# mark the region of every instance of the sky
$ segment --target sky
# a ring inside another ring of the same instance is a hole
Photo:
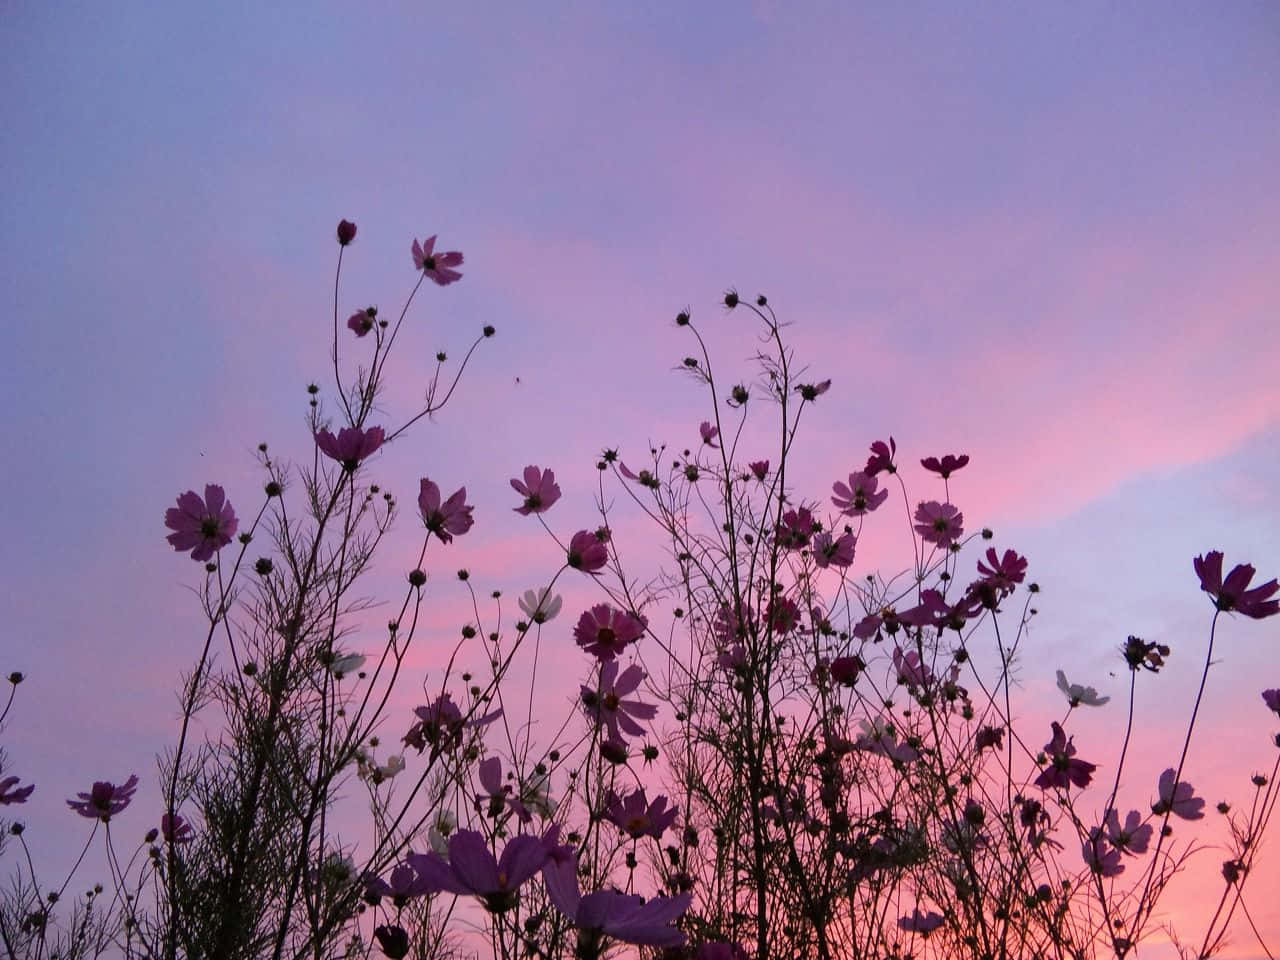
[[[175,725],[177,676],[199,653],[194,566],[163,543],[162,513],[180,491],[219,481],[245,513],[262,485],[251,454],[261,440],[286,457],[307,457],[305,384],[326,381],[337,219],[360,225],[344,266],[343,309],[397,310],[414,281],[408,244],[432,233],[467,257],[461,284],[421,291],[385,402],[390,423],[419,400],[438,349],[459,358],[484,323],[495,325],[450,405],[378,463],[389,487],[409,493],[424,472],[448,490],[466,484],[478,524],[440,564],[509,594],[545,581],[558,562],[553,543],[513,515],[508,479],[529,462],[554,467],[566,494],[558,530],[591,524],[598,451],[614,446],[640,460],[651,442],[694,443],[707,399],[673,370],[691,349],[671,318],[688,306],[726,369],[748,372],[756,328],[719,304],[725,289],[769,295],[802,362],[834,385],[808,418],[798,458],[816,499],[863,461],[870,441],[894,434],[908,464],[927,454],[969,453],[951,489],[968,522],[1027,554],[1042,592],[1022,676],[1028,709],[1053,701],[1054,669],[1121,694],[1118,646],[1130,632],[1171,644],[1176,656],[1146,696],[1135,797],[1169,764],[1202,661],[1210,611],[1190,562],[1209,548],[1280,575],[1280,7],[1270,3],[887,4],[761,3],[368,4],[7,4],[0,39],[1,118],[0,275],[10,315],[0,365],[6,469],[0,475],[0,670],[28,674],[2,743],[47,810],[23,810],[58,864],[73,860],[77,842],[59,802],[95,779],[150,774]],[[1280,685],[1277,620],[1222,623],[1203,726],[1187,768],[1205,795],[1245,804],[1250,774],[1275,760],[1260,688]],[[1255,921],[1280,945],[1280,867],[1274,858],[1251,882]],[[903,532],[887,525],[861,544],[855,574],[901,564]],[[1221,858],[1212,850],[1178,895],[1178,918],[1193,930]],[[407,512],[382,578],[396,584],[417,540]],[[1079,741],[1112,739],[1124,718],[1113,708],[1080,719]],[[460,587],[439,577],[440,630],[465,615]],[[918,469],[908,478],[920,500],[939,495]],[[1263,956],[1243,933],[1232,954]]]

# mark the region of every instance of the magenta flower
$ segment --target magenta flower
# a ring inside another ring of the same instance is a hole
[[[855,685],[861,673],[865,668],[865,664],[861,657],[854,655],[837,657],[831,662],[828,669],[831,679],[836,683],[844,686],[851,687]]]
[[[503,783],[500,757],[491,757],[481,761],[478,767],[478,777],[485,793],[476,797],[476,810],[486,807],[488,816],[496,818],[508,807],[524,823],[532,822],[532,815],[521,801],[513,795],[510,786]]]
[[[877,643],[881,638],[881,631],[891,636],[896,634],[900,625],[900,620],[896,611],[891,607],[886,606],[879,611],[865,616],[856,624],[851,632],[853,636],[865,640],[875,637]]]
[[[513,509],[522,515],[545,512],[561,498],[561,488],[556,484],[554,472],[550,469],[543,470],[533,465],[528,465],[523,472],[523,480],[512,478],[509,484],[525,498],[522,506]]]
[[[420,482],[420,494],[418,500],[421,515],[427,530],[435,535],[444,543],[450,543],[454,535],[464,535],[472,526],[474,521],[472,515],[473,507],[464,503],[466,496],[466,488],[462,487],[442,503],[440,489],[435,483],[424,477]]]
[[[461,279],[462,274],[453,269],[463,264],[463,254],[457,251],[451,251],[444,253],[434,253],[434,247],[438,235],[433,235],[421,244],[415,239],[412,245],[412,255],[415,269],[421,270],[438,285],[444,286]]]
[[[161,819],[161,834],[166,842],[178,845],[190,842],[193,838],[193,829],[183,816],[175,814],[172,818],[166,812]]]
[[[500,914],[517,905],[519,888],[544,866],[557,848],[558,828],[554,827],[542,838],[522,833],[509,840],[499,859],[495,857],[481,833],[469,830],[458,830],[449,839],[447,861],[437,853],[408,853],[405,859],[417,873],[421,884],[429,892],[446,892],[477,897],[488,912]]]
[[[376,321],[377,310],[373,306],[362,310],[357,311],[350,316],[347,322],[348,328],[354,332],[357,337],[364,337],[372,330]]]
[[[577,532],[571,539],[568,550],[567,562],[569,566],[587,573],[594,573],[604,567],[608,560],[608,551],[606,545],[608,538],[608,532],[603,530],[594,532],[583,530]]]
[[[660,795],[650,804],[644,791],[642,787],[622,798],[610,790],[607,796],[605,810],[606,818],[635,840],[647,836],[659,841],[664,832],[673,825],[677,817],[677,807],[667,808],[668,798]]]
[[[1280,612],[1280,600],[1268,599],[1280,590],[1280,582],[1273,579],[1252,589],[1247,589],[1256,571],[1251,564],[1237,564],[1224,580],[1222,576],[1223,553],[1215,550],[1194,559],[1193,565],[1203,590],[1214,598],[1217,609],[1225,612],[1234,611],[1255,619],[1261,619]]]
[[[1280,689],[1270,689],[1262,691],[1261,695],[1267,707],[1274,712],[1280,715]]]
[[[1159,802],[1153,806],[1153,813],[1162,814],[1170,812],[1186,820],[1196,820],[1204,818],[1205,799],[1194,796],[1194,788],[1188,783],[1179,781],[1175,784],[1176,771],[1172,768],[1168,768],[1161,775],[1158,782]]]
[[[454,749],[461,744],[464,730],[468,728],[480,728],[502,717],[501,709],[466,722],[462,712],[447,692],[436,698],[430,705],[415,708],[414,713],[419,718],[402,739],[404,744],[415,747],[421,754],[429,744],[437,751],[441,752]]]
[[[14,775],[0,779],[0,805],[24,803],[34,790],[34,784],[18,788],[19,778]]]
[[[766,613],[766,622],[775,634],[787,634],[798,628],[800,624],[801,612],[799,607],[789,598],[782,596],[776,596],[769,601]]]
[[[344,470],[349,473],[356,470],[360,462],[373,454],[384,442],[384,430],[380,427],[372,427],[367,430],[363,430],[357,427],[345,427],[340,430],[336,438],[329,430],[323,429],[315,433],[315,442],[322,453],[342,464]]]
[[[898,921],[898,926],[905,931],[921,933],[926,936],[943,925],[944,917],[936,912],[930,911],[923,914],[917,906],[911,915],[901,917]]]
[[[719,608],[712,625],[713,634],[718,644],[723,645],[744,639],[756,630],[756,618],[753,610],[746,608],[731,609],[730,604],[724,603]]]
[[[581,698],[586,712],[597,724],[606,727],[609,741],[622,743],[621,731],[633,736],[642,736],[645,731],[636,720],[651,720],[658,714],[657,706],[625,698],[638,689],[646,675],[639,665],[633,664],[619,674],[619,665],[615,660],[602,663],[598,689],[581,685]]]
[[[1120,849],[1107,846],[1104,842],[1104,832],[1096,827],[1091,829],[1088,837],[1081,848],[1084,861],[1091,871],[1103,877],[1114,877],[1124,872],[1125,866],[1122,861]]]
[[[1071,784],[1081,788],[1088,786],[1097,765],[1076,758],[1072,738],[1068,738],[1060,724],[1053,722],[1051,726],[1053,733],[1051,741],[1043,749],[1049,756],[1050,763],[1035,780],[1035,784],[1044,790],[1053,787],[1068,790]]]
[[[880,472],[896,473],[896,466],[893,462],[893,458],[896,453],[896,443],[891,435],[887,444],[882,441],[875,441],[870,448],[871,454],[862,472],[873,477]]]
[[[581,615],[574,632],[575,641],[586,651],[602,661],[611,661],[622,652],[627,645],[639,640],[647,626],[647,620],[642,616],[616,609],[605,602],[592,607]]]
[[[822,569],[829,566],[848,567],[854,561],[856,539],[852,533],[846,533],[834,541],[830,533],[824,531],[815,535],[812,546],[812,554],[815,564]]]
[[[107,823],[111,817],[123,811],[130,803],[138,783],[137,775],[132,775],[125,783],[119,786],[109,782],[94,782],[91,791],[78,793],[79,800],[66,800],[68,806],[82,816],[93,819],[100,819]]]
[[[551,859],[543,869],[543,879],[548,896],[559,911],[575,925],[579,932],[576,956],[593,957],[602,956],[605,937],[636,945],[662,947],[674,947],[685,943],[685,935],[672,925],[691,905],[692,894],[684,893],[674,897],[655,896],[646,901],[641,896],[625,894],[612,890],[602,890],[582,896],[578,883],[575,858]]]
[[[237,518],[220,485],[207,484],[203,500],[195,491],[188,491],[177,498],[177,507],[167,509],[165,516],[165,526],[174,532],[167,536],[167,541],[179,552],[190,550],[192,560],[207,562],[224,546],[230,543],[238,527]]]
[[[357,227],[355,223],[341,219],[337,227],[337,238],[340,245],[343,246],[349,245],[355,238],[357,231]]]
[[[802,548],[808,544],[812,535],[818,527],[808,507],[801,507],[797,510],[789,510],[785,512],[776,531],[776,539],[779,546],[783,548],[796,549]]]
[[[977,565],[977,570],[987,583],[996,589],[1006,593],[1012,591],[1015,584],[1023,583],[1028,561],[1010,549],[1006,549],[1001,557],[997,557],[995,548],[989,548],[986,553],[986,565],[980,560]]]
[[[833,505],[844,514],[851,516],[863,515],[872,511],[885,502],[889,495],[888,489],[878,491],[878,481],[874,475],[866,472],[854,472],[849,475],[847,484],[838,481],[832,485],[832,490],[835,495],[832,499]]]
[[[934,678],[930,669],[922,663],[920,653],[914,650],[904,653],[900,647],[895,647],[892,659],[896,674],[899,683],[915,686],[924,687],[932,683]]]
[[[430,885],[419,876],[416,870],[409,863],[400,863],[391,872],[389,882],[373,875],[364,876],[366,896],[372,900],[382,897],[390,897],[397,908],[402,907],[414,898],[431,892]]]
[[[925,469],[939,474],[943,479],[947,479],[951,474],[967,465],[970,459],[968,455],[957,456],[948,454],[940,459],[932,456],[921,460],[921,464]]]
[[[1108,812],[1104,822],[1108,840],[1116,849],[1132,855],[1146,853],[1154,828],[1149,824],[1142,823],[1142,816],[1139,811],[1133,810],[1128,813],[1124,825],[1120,823],[1118,811],[1112,807]]]
[[[955,507],[948,503],[944,504],[936,501],[920,502],[915,515],[916,523],[914,528],[924,541],[930,542],[941,548],[946,548],[959,539],[963,532],[963,514]]]
[[[704,421],[699,425],[699,430],[703,444],[718,449],[718,445],[714,442],[719,433],[719,429],[711,424],[709,421]]]
[[[749,462],[748,466],[751,472],[758,481],[762,482],[766,479],[769,469],[769,461],[767,460]]]

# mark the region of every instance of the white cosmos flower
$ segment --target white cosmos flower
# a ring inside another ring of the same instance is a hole
[[[556,810],[557,802],[550,794],[549,778],[548,774],[538,774],[524,784],[520,798],[525,806],[537,812],[545,818],[550,818]]]
[[[436,853],[443,857],[448,857],[448,838],[457,827],[457,819],[452,811],[445,809],[440,811],[428,832],[428,840],[431,847]]]
[[[1102,706],[1112,699],[1108,696],[1099,696],[1095,688],[1082,685],[1069,683],[1063,671],[1059,669],[1056,673],[1058,688],[1066,695],[1071,706],[1085,705],[1090,706]]]
[[[336,678],[341,679],[345,674],[353,673],[363,665],[366,659],[364,655],[351,653],[337,655],[329,668]]]
[[[384,778],[389,778],[394,776],[405,769],[405,763],[402,755],[389,755],[386,763],[376,768],[377,772]]]
[[[562,606],[562,599],[559,595],[551,596],[549,587],[539,590],[527,590],[519,601],[519,607],[533,623],[541,624],[546,623],[558,615]]]

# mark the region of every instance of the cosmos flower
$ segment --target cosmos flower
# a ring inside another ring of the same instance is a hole
[[[1124,872],[1125,866],[1122,861],[1120,849],[1104,844],[1104,832],[1095,826],[1090,832],[1082,847],[1082,854],[1084,861],[1091,871],[1103,877],[1114,877]]]
[[[559,911],[573,923],[579,931],[578,956],[601,956],[604,937],[635,945],[662,947],[679,946],[685,942],[685,935],[672,925],[691,905],[692,894],[684,893],[674,897],[655,896],[647,901],[637,895],[624,894],[614,890],[602,890],[583,896],[578,885],[577,865],[573,857],[551,859],[543,869],[543,878],[548,896]]]
[[[519,608],[534,624],[543,624],[555,618],[562,609],[562,598],[558,595],[551,596],[549,588],[542,588],[538,590],[526,590],[518,602]]]
[[[880,472],[896,473],[896,466],[893,462],[893,458],[896,453],[896,442],[891,435],[887,444],[883,441],[875,441],[870,448],[871,454],[862,472],[873,477]]]
[[[761,461],[753,461],[748,464],[750,471],[758,481],[763,482],[767,477],[769,470],[769,460],[763,460]]]
[[[1081,788],[1088,786],[1097,765],[1076,758],[1072,738],[1068,738],[1060,724],[1054,721],[1051,725],[1053,735],[1051,741],[1043,747],[1049,758],[1049,763],[1037,778],[1034,783],[1043,789],[1054,787],[1067,790],[1072,784]]]
[[[1171,812],[1183,819],[1192,820],[1203,819],[1205,799],[1194,796],[1194,789],[1191,784],[1179,781],[1175,784],[1176,771],[1172,768],[1168,768],[1161,775],[1158,782],[1159,802],[1153,806],[1153,812],[1160,814]]]
[[[711,424],[709,421],[703,421],[698,428],[704,445],[708,445],[714,449],[718,449],[719,445],[714,441],[719,434],[719,429]]]
[[[523,479],[512,478],[509,483],[524,499],[523,504],[513,510],[525,516],[532,514],[545,512],[561,498],[561,488],[556,484],[554,472],[550,469],[543,470],[530,464],[523,470]]]
[[[1267,707],[1274,712],[1280,715],[1280,689],[1270,689],[1262,691],[1261,695]]]
[[[989,548],[986,552],[986,563],[978,561],[977,570],[987,583],[996,589],[1006,593],[1012,591],[1015,584],[1023,583],[1028,561],[1009,548],[1002,555],[998,557],[995,548]]]
[[[928,501],[919,504],[915,514],[916,522],[914,528],[924,541],[932,543],[941,548],[947,548],[961,537],[963,530],[963,514],[951,504]]]
[[[408,853],[405,858],[416,872],[427,893],[446,892],[477,897],[488,912],[500,914],[517,905],[519,888],[542,868],[557,847],[558,828],[553,827],[543,838],[521,833],[508,841],[500,857],[495,857],[482,833],[469,830],[458,830],[448,839],[448,860],[435,853]]]
[[[410,947],[409,935],[405,929],[398,925],[380,925],[374,928],[374,937],[383,953],[390,960],[403,960],[408,954]]]
[[[442,503],[440,488],[427,478],[423,477],[420,482],[420,492],[418,503],[422,518],[429,533],[433,533],[444,543],[450,543],[454,535],[463,535],[471,528],[474,522],[472,514],[473,506],[465,504],[466,488],[462,487]]]
[[[948,454],[940,459],[932,456],[921,460],[921,464],[925,469],[939,474],[943,479],[947,479],[951,474],[967,465],[970,459],[968,455],[954,455]]]
[[[375,326],[377,311],[373,306],[354,312],[347,321],[348,328],[358,337],[365,337]]]
[[[1108,840],[1116,849],[1132,855],[1145,853],[1153,833],[1153,826],[1142,823],[1142,816],[1138,810],[1131,810],[1126,817],[1125,823],[1121,826],[1118,811],[1113,808],[1108,810],[1104,823]]]
[[[1095,706],[1103,706],[1112,698],[1108,696],[1099,696],[1095,688],[1069,683],[1063,671],[1059,669],[1056,673],[1058,688],[1067,696],[1070,706],[1075,707],[1080,705]]]
[[[1193,562],[1194,569],[1200,581],[1202,590],[1213,597],[1217,609],[1226,612],[1238,612],[1255,619],[1261,619],[1280,612],[1280,600],[1270,598],[1280,590],[1280,582],[1273,579],[1252,589],[1247,589],[1256,571],[1251,564],[1237,564],[1224,580],[1222,576],[1223,554],[1219,551],[1211,551],[1202,557],[1198,555]]]
[[[421,753],[430,745],[440,751],[452,750],[462,743],[464,729],[482,727],[500,718],[504,712],[500,709],[469,721],[465,721],[462,712],[447,692],[436,698],[430,705],[414,708],[418,720],[401,741],[414,747]]]
[[[606,727],[609,741],[622,742],[621,732],[634,736],[642,736],[645,732],[637,720],[652,720],[658,713],[657,706],[626,698],[638,689],[646,675],[639,665],[633,664],[620,673],[617,660],[602,663],[598,688],[594,689],[585,685],[580,688],[582,702],[587,713],[596,723]]]
[[[348,474],[356,470],[360,462],[372,455],[384,443],[384,430],[380,427],[371,427],[366,430],[356,427],[346,427],[341,429],[336,437],[327,429],[318,430],[314,436],[315,442],[322,453],[340,463]]]
[[[942,926],[944,922],[944,916],[932,911],[923,914],[917,906],[910,915],[901,917],[898,921],[899,929],[910,932],[916,932],[927,935]]]
[[[605,817],[633,839],[649,836],[659,841],[666,830],[674,824],[678,812],[675,807],[667,808],[667,796],[657,796],[651,804],[648,800],[645,791],[642,787],[622,797],[610,790],[606,798]]]
[[[336,655],[329,668],[334,677],[340,679],[347,675],[355,672],[365,663],[366,659],[364,655],[353,653],[345,653]]]
[[[444,286],[461,279],[462,275],[454,269],[463,263],[463,254],[457,251],[451,251],[443,253],[435,253],[434,249],[437,235],[433,235],[420,244],[415,238],[412,247],[412,256],[415,269],[422,271],[438,285]]]
[[[574,637],[579,646],[602,661],[611,661],[630,644],[642,637],[648,621],[642,616],[616,609],[605,602],[594,606],[582,614],[575,628]]]
[[[829,566],[848,567],[854,561],[856,540],[852,533],[845,533],[834,541],[830,533],[824,531],[815,535],[811,549],[813,560],[818,567],[825,568]]]
[[[130,803],[138,783],[138,776],[133,775],[120,787],[110,782],[95,782],[90,791],[78,793],[79,800],[66,800],[68,806],[82,816],[107,822],[115,815],[123,811]]]
[[[602,539],[599,531],[595,532],[580,530],[571,538],[567,554],[567,562],[569,566],[587,573],[595,573],[605,566],[608,560],[607,535]]]
[[[28,799],[34,790],[34,784],[18,788],[19,778],[15,776],[4,777],[0,779],[0,805],[23,803]]]
[[[873,473],[855,472],[849,475],[847,484],[838,481],[832,485],[832,490],[835,495],[832,499],[833,505],[844,514],[851,516],[859,516],[873,511],[889,497],[889,490],[878,490],[878,481]]]
[[[214,484],[207,484],[203,500],[195,491],[188,491],[177,498],[177,507],[167,509],[165,516],[165,526],[174,532],[167,536],[168,542],[179,552],[190,550],[192,560],[207,562],[224,546],[230,543],[238,527],[238,521],[222,487]]]

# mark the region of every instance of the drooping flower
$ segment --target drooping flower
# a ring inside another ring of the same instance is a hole
[[[558,595],[551,595],[550,588],[545,587],[538,590],[526,590],[518,602],[519,608],[534,624],[543,624],[555,618],[562,609],[562,598]]]
[[[685,942],[685,935],[672,925],[691,905],[693,894],[685,893],[672,897],[655,896],[646,901],[641,897],[612,890],[602,890],[583,896],[580,891],[577,875],[577,863],[573,857],[550,860],[543,869],[543,878],[548,896],[559,911],[577,927],[579,935],[577,955],[581,957],[598,957],[602,955],[605,937],[635,945],[675,948]]]
[[[582,614],[575,628],[574,637],[579,646],[602,661],[610,661],[620,654],[628,644],[635,642],[642,636],[647,626],[647,620],[642,616],[617,609],[606,603],[594,606]]]
[[[930,911],[923,914],[918,907],[913,910],[912,914],[899,918],[898,923],[899,928],[905,931],[919,933],[926,936],[943,925],[944,917],[936,912]]]
[[[110,782],[100,781],[93,784],[91,791],[78,793],[79,800],[66,800],[68,806],[82,816],[107,822],[115,815],[123,811],[130,803],[138,783],[137,775],[132,775],[125,783],[119,786]]]
[[[823,531],[815,535],[811,549],[814,562],[821,569],[829,566],[848,567],[854,561],[856,540],[852,533],[846,533],[834,540],[829,532]]]
[[[372,330],[376,322],[377,309],[371,306],[363,310],[357,311],[350,316],[347,322],[348,328],[354,332],[357,337],[364,337]]]
[[[1274,712],[1280,715],[1280,689],[1270,689],[1262,691],[1261,695],[1267,707]]]
[[[1059,669],[1056,673],[1058,688],[1067,696],[1070,706],[1075,707],[1080,705],[1093,706],[1103,706],[1112,698],[1108,696],[1099,696],[1095,688],[1077,684],[1069,683],[1063,671]]]
[[[906,685],[924,687],[930,685],[933,681],[934,677],[931,670],[923,663],[919,652],[914,650],[905,652],[899,647],[895,647],[892,659],[898,682]]]
[[[442,856],[447,856],[448,850],[448,838],[457,827],[457,817],[450,809],[442,809],[437,815],[434,821],[428,830],[428,842],[432,850]]]
[[[939,460],[939,458],[931,456],[921,460],[921,464],[925,469],[939,474],[943,479],[947,479],[951,474],[967,465],[970,459],[968,455],[957,455],[947,454]]]
[[[1119,848],[1104,844],[1104,832],[1095,826],[1090,832],[1082,847],[1082,854],[1084,861],[1091,871],[1103,877],[1113,877],[1123,873],[1125,869]]]
[[[389,925],[380,925],[374,928],[374,936],[385,956],[391,960],[403,960],[408,954],[410,947],[409,935],[403,927],[395,924]]]
[[[849,475],[847,484],[838,481],[832,485],[832,490],[835,495],[832,499],[833,505],[844,514],[851,516],[859,516],[873,511],[889,497],[889,490],[878,490],[878,481],[874,474],[866,472],[854,472]]]
[[[513,508],[515,512],[525,516],[535,513],[544,513],[561,498],[561,488],[556,484],[554,472],[550,469],[543,470],[533,465],[528,465],[523,472],[523,479],[511,478],[510,485],[525,499],[521,507]]]
[[[473,526],[472,506],[465,504],[466,488],[462,487],[442,503],[440,488],[427,478],[423,477],[420,482],[420,492],[418,503],[422,518],[429,533],[433,533],[444,543],[450,543],[454,535],[464,535]]]
[[[719,434],[719,429],[713,425],[708,421],[703,421],[698,428],[704,445],[708,445],[714,449],[718,449],[719,445],[715,442],[716,438]]]
[[[177,498],[177,507],[167,509],[165,516],[165,526],[173,531],[166,539],[179,552],[190,550],[192,559],[201,562],[207,562],[224,546],[230,543],[238,527],[238,521],[222,487],[214,484],[207,484],[203,500],[195,491],[188,491]]]
[[[763,460],[761,461],[751,461],[748,466],[751,472],[758,481],[762,482],[766,479],[769,469],[769,460]]]
[[[934,501],[919,503],[915,515],[916,522],[914,528],[923,540],[945,549],[958,540],[963,532],[963,515],[955,506]]]
[[[384,442],[384,430],[380,427],[371,427],[366,430],[356,427],[343,427],[336,437],[327,429],[318,430],[314,436],[315,442],[322,453],[341,464],[346,472],[355,472],[360,462],[372,455]]]
[[[454,269],[463,263],[463,253],[456,251],[435,254],[434,249],[437,235],[433,235],[420,244],[415,238],[412,247],[412,256],[415,269],[422,271],[438,285],[444,286],[461,279],[462,275]]]
[[[658,796],[650,804],[643,787],[622,797],[610,790],[606,798],[605,817],[634,839],[649,836],[656,840],[660,840],[664,831],[673,825],[677,817],[677,807],[667,808],[667,796]]]
[[[1273,579],[1252,589],[1247,589],[1256,571],[1251,564],[1237,564],[1224,580],[1222,576],[1223,553],[1215,550],[1194,559],[1193,565],[1203,591],[1213,597],[1217,609],[1226,612],[1238,612],[1255,619],[1261,619],[1280,612],[1280,599],[1268,599],[1280,590],[1280,582]]]
[[[893,462],[893,458],[896,453],[896,442],[891,435],[887,444],[883,441],[875,441],[870,448],[871,454],[862,472],[873,477],[880,472],[896,473],[896,466]]]
[[[1145,853],[1153,833],[1152,825],[1142,823],[1142,816],[1138,810],[1131,810],[1126,817],[1124,825],[1120,823],[1118,810],[1110,808],[1104,821],[1108,840],[1116,849],[1132,855]]]
[[[166,842],[177,845],[190,842],[193,838],[193,829],[188,821],[180,815],[176,814],[172,817],[166,812],[161,818],[160,832]]]
[[[610,660],[602,663],[598,688],[580,685],[581,697],[586,713],[596,723],[605,727],[610,741],[622,743],[622,732],[636,737],[644,735],[644,728],[639,725],[638,720],[652,720],[657,714],[658,706],[626,698],[638,689],[647,674],[637,663],[620,672],[617,660]]]
[[[593,532],[582,529],[571,538],[568,550],[567,562],[569,566],[587,573],[594,573],[604,567],[608,560],[607,535],[602,539],[599,531]]]
[[[23,787],[18,787],[19,780],[18,776],[11,776],[0,779],[0,805],[23,803],[28,799],[34,790],[34,783]]]
[[[795,388],[795,392],[799,394],[806,401],[811,402],[828,391],[832,383],[831,379],[827,379],[816,384],[800,384]]]
[[[408,853],[405,858],[415,871],[427,892],[446,892],[477,897],[488,912],[500,914],[517,905],[519,888],[545,865],[558,839],[558,828],[553,827],[543,838],[521,833],[509,840],[500,857],[496,858],[481,833],[469,830],[458,830],[448,840],[448,860],[435,853]]]
[[[1051,725],[1053,735],[1051,741],[1043,749],[1049,756],[1049,763],[1037,778],[1034,783],[1042,789],[1053,787],[1068,789],[1072,784],[1081,788],[1088,786],[1097,765],[1075,758],[1076,751],[1072,738],[1068,738],[1060,724],[1054,721]]]
[[[1194,789],[1191,784],[1181,781],[1175,782],[1176,771],[1172,768],[1168,768],[1161,775],[1158,782],[1159,802],[1153,806],[1153,812],[1160,814],[1171,812],[1185,820],[1198,820],[1204,817],[1203,809],[1206,801],[1202,798],[1194,796]]]

